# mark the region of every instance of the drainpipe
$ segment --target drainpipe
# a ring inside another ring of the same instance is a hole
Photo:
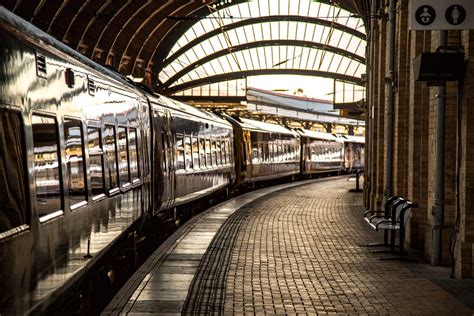
[[[368,85],[367,120],[366,124],[368,132],[366,132],[367,156],[367,166],[366,164],[367,176],[364,180],[364,184],[366,185],[366,193],[367,209],[371,210],[372,208],[371,202],[372,192],[372,182],[374,155],[373,153],[374,149],[373,126],[375,103],[375,59],[376,17],[376,0],[371,0],[370,19],[369,44],[369,54],[370,58],[367,67],[368,72],[367,81]]]
[[[444,214],[444,169],[445,117],[446,89],[444,84],[441,86],[437,87],[437,93],[436,97],[437,101],[436,120],[435,169],[435,193],[433,210],[432,231],[432,253],[431,264],[435,266],[441,265],[442,253],[442,229]],[[447,31],[439,31],[439,46],[447,46]],[[446,52],[445,49],[440,49],[440,52]]]
[[[396,83],[395,72],[395,39],[396,17],[396,0],[389,0],[389,19],[388,36],[389,40],[388,53],[388,65],[387,74],[384,79],[387,87],[386,106],[386,113],[385,117],[386,125],[385,135],[386,143],[386,179],[384,196],[386,200],[393,195],[393,187],[392,189],[393,177],[393,119],[394,97],[394,87]]]

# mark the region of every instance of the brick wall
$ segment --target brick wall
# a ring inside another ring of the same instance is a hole
[[[435,199],[435,168],[437,89],[420,82],[415,82],[412,67],[413,58],[423,52],[434,52],[439,45],[438,39],[439,31],[410,31],[407,23],[409,15],[409,0],[399,0],[397,4],[396,70],[398,75],[398,83],[395,96],[394,113],[393,193],[405,196],[419,204],[419,208],[413,211],[409,224],[406,241],[408,247],[422,250],[426,259],[432,259],[433,210]],[[451,265],[450,239],[456,231],[458,235],[455,251],[457,277],[474,277],[474,134],[470,129],[474,116],[474,65],[469,65],[463,91],[461,113],[458,108],[458,82],[446,83],[445,138],[444,213],[442,233],[442,265]],[[373,38],[376,46],[375,55],[371,60],[375,77],[369,76],[371,83],[374,109],[371,136],[373,152],[372,161],[368,161],[371,167],[369,197],[372,208],[381,210],[385,185],[386,144],[385,135],[385,119],[386,87],[383,79],[386,74],[388,41],[387,36],[387,17],[383,14],[378,19],[378,33]],[[467,57],[474,55],[474,33],[470,31],[449,31],[448,36],[448,45],[463,45]],[[460,183],[459,196],[459,208],[457,207],[456,182],[458,178]],[[460,164],[458,169],[458,141],[460,150]],[[458,135],[458,126],[457,119],[459,112],[461,118]],[[460,223],[458,231],[455,224],[458,217]]]

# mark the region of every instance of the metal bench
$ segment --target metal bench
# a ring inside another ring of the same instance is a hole
[[[369,246],[390,246],[390,252],[395,252],[396,245],[395,244],[395,234],[398,230],[399,236],[399,246],[398,256],[394,257],[382,257],[379,259],[384,260],[397,259],[402,260],[407,259],[404,254],[404,243],[406,224],[410,215],[412,208],[416,208],[417,204],[398,196],[395,196],[388,199],[385,204],[385,212],[378,212],[368,211],[364,213],[364,219],[375,231],[384,230],[384,244],[369,244]],[[389,244],[388,242],[388,235],[389,231],[391,236]],[[387,252],[383,250],[381,251],[373,251],[376,252]]]

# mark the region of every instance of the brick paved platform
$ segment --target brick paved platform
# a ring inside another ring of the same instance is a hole
[[[472,315],[474,311],[474,280],[449,280],[450,269],[433,267],[421,262],[382,261],[365,246],[368,242],[381,241],[381,233],[373,232],[362,220],[362,194],[348,192],[355,185],[344,178],[319,180],[271,188],[253,192],[217,206],[194,218],[179,230],[151,256],[105,310],[103,314],[192,314],[296,314],[436,314]]]

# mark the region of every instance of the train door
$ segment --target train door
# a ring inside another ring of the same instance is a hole
[[[245,168],[248,179],[249,178],[253,176],[253,172],[252,159],[253,158],[252,153],[251,132],[252,131],[247,130],[243,130],[244,153],[244,160],[243,164],[247,167]]]
[[[175,140],[175,134],[171,127],[172,116],[168,110],[164,110],[164,127],[162,135],[163,135],[163,141],[165,149],[164,151],[165,165],[167,170],[165,183],[166,187],[165,189],[167,193],[167,202],[166,209],[169,209],[173,207],[175,203],[176,193],[176,178],[175,174],[176,170]]]
[[[153,195],[153,214],[155,215],[162,210],[171,208],[174,204],[175,182],[174,168],[173,145],[174,141],[171,133],[170,122],[170,116],[169,111],[162,109],[153,109],[153,136],[152,165],[153,183],[152,187]]]
[[[151,153],[152,167],[152,191],[153,215],[157,215],[161,209],[163,209],[167,199],[166,197],[167,193],[165,189],[166,187],[166,173],[167,173],[164,153],[165,149],[163,140],[164,120],[164,115],[162,111],[154,109],[152,111],[152,125],[153,129],[152,134],[152,149]]]

